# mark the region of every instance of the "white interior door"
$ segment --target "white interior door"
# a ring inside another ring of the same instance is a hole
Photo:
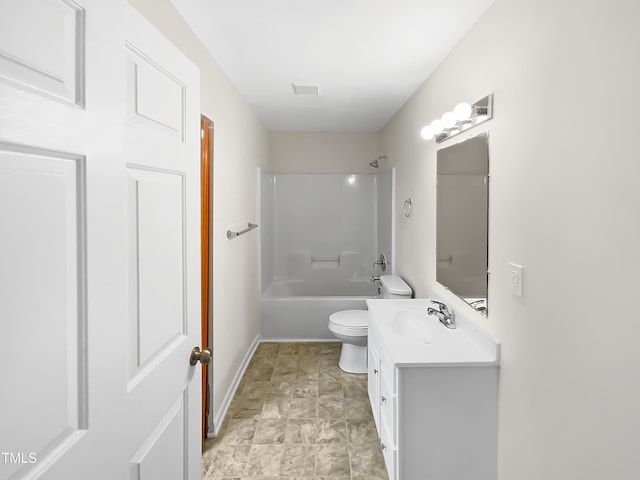
[[[200,345],[200,154],[199,71],[184,55],[137,14],[129,13],[126,17],[125,43],[124,47],[126,103],[125,149],[128,288],[129,309],[127,327],[129,343],[127,391],[130,421],[136,430],[135,453],[130,465],[133,479],[200,479],[201,433],[201,370],[190,366],[188,362],[192,348]]]
[[[189,366],[189,354],[200,338],[199,217],[199,78],[198,69],[122,0],[0,0],[0,368],[3,374],[0,395],[0,479],[200,479],[200,366]]]

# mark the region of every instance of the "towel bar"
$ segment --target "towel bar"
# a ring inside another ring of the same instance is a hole
[[[248,227],[245,229],[238,232],[234,232],[230,230],[227,231],[227,238],[230,239],[234,238],[245,233],[250,231],[258,227],[258,224],[248,223]]]

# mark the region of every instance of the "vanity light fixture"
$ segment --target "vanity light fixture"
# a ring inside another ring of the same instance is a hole
[[[429,124],[423,127],[421,131],[421,135],[423,139],[428,140],[435,138],[436,143],[440,143],[456,135],[490,119],[493,117],[493,94],[489,94],[478,101],[471,105],[467,103],[460,103],[454,107],[453,111],[444,113],[441,118],[435,119]]]

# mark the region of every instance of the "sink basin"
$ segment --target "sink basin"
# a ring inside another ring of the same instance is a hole
[[[390,327],[394,332],[403,337],[404,340],[411,343],[431,344],[434,340],[436,333],[434,329],[438,327],[428,318],[426,312],[422,309],[408,309],[401,310],[394,314]]]

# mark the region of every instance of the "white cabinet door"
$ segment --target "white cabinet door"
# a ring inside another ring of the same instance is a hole
[[[370,332],[368,339],[368,375],[367,379],[368,383],[368,394],[376,427],[379,435],[380,435],[380,380],[381,375],[380,368],[380,360],[375,340]]]
[[[200,479],[200,366],[189,366],[189,353],[200,339],[199,218],[199,74],[196,68],[123,0],[0,0],[0,367],[3,373],[0,394],[0,479]]]

